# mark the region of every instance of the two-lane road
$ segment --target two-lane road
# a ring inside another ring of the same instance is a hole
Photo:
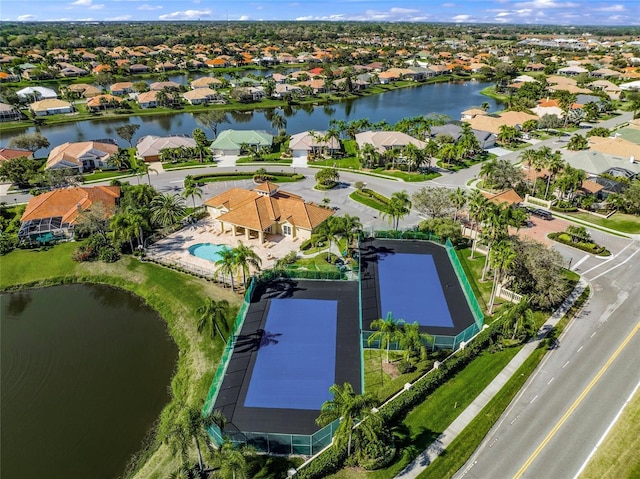
[[[584,262],[584,276],[591,284],[594,295],[563,336],[558,347],[550,352],[536,372],[467,463],[457,474],[456,478],[573,478],[579,470],[630,394],[640,381],[640,297],[638,293],[638,265],[640,261],[640,242],[628,242],[610,262],[593,259]]]

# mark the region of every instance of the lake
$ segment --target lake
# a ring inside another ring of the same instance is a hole
[[[451,82],[394,90],[380,94],[337,103],[331,105],[281,110],[287,120],[287,132],[293,134],[308,130],[325,131],[331,118],[348,121],[367,118],[374,123],[383,120],[394,123],[404,118],[436,113],[447,115],[459,121],[461,112],[471,107],[480,105],[486,101],[490,106],[490,112],[498,109],[497,103],[491,98],[482,95],[479,91],[492,84],[480,82],[470,82],[458,83]],[[163,115],[145,116],[133,116],[128,119],[95,120],[57,125],[27,128],[28,132],[39,131],[47,137],[53,147],[68,141],[72,142],[108,138],[117,139],[119,144],[124,147],[129,145],[117,137],[115,129],[128,122],[141,124],[134,141],[146,135],[166,136],[172,134],[191,134],[194,129],[200,126],[191,113],[176,113]],[[219,131],[227,129],[252,129],[273,131],[269,118],[272,111],[231,112],[228,116],[231,122],[219,125]],[[3,133],[0,139],[0,146],[6,146],[11,137],[25,131],[18,130]],[[38,150],[37,155],[42,156],[46,150]],[[213,133],[207,129],[206,133],[211,137]]]
[[[85,477],[110,479],[122,475],[131,455],[140,450],[144,438],[170,399],[168,391],[177,358],[177,348],[168,335],[165,322],[140,299],[124,291],[101,285],[66,285],[0,295],[1,359],[1,436],[2,450],[0,476],[4,478],[39,479],[64,479]]]

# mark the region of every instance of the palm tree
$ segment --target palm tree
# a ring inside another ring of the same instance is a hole
[[[549,158],[554,154],[549,146],[544,146],[539,149],[533,163],[533,168],[535,169],[536,173],[540,172],[546,165]],[[535,196],[537,184],[537,173],[534,181],[533,187],[532,196]]]
[[[417,165],[419,162],[419,158],[421,155],[421,150],[417,146],[412,143],[408,143],[402,150],[402,154],[406,159],[408,167],[408,171],[410,172],[413,165]]]
[[[323,427],[340,418],[341,420],[340,424],[336,430],[334,436],[334,444],[337,446],[347,441],[347,455],[351,455],[353,431],[354,426],[366,413],[376,406],[376,399],[370,394],[355,394],[353,387],[350,383],[344,383],[342,387],[336,384],[332,385],[329,390],[333,394],[334,398],[323,403],[319,417],[315,420],[319,426]]]
[[[148,179],[148,184],[151,185],[150,176],[151,172],[158,174],[158,172],[154,169],[150,168],[150,165],[146,162],[142,160],[137,160],[135,165],[132,165],[131,169],[134,174],[138,177],[138,185],[140,181],[140,177],[146,174]]]
[[[379,153],[373,145],[369,143],[365,143],[359,151],[359,156],[361,160],[364,164],[365,168],[371,168],[378,163],[379,157]]]
[[[458,213],[467,203],[467,192],[459,187],[451,193],[451,199],[453,204],[455,208],[454,221],[457,221],[457,217]]]
[[[342,220],[341,230],[340,234],[345,238],[346,242],[347,252],[352,247],[354,239],[359,235],[362,229],[362,224],[359,218],[351,215],[345,214]]]
[[[176,194],[165,193],[167,194],[158,194],[151,202],[151,219],[153,223],[163,227],[172,226],[185,216],[185,199]]]
[[[368,339],[368,345],[376,341],[380,340],[380,347],[386,347],[386,362],[389,363],[389,352],[391,343],[399,338],[402,326],[404,323],[403,319],[394,320],[391,311],[387,315],[386,319],[378,319],[371,322],[371,329],[377,330]]]
[[[285,132],[286,132],[287,121],[285,117],[281,114],[277,113],[274,113],[271,120],[271,125],[278,133]]]
[[[489,202],[485,208],[484,223],[484,236],[487,240],[488,244],[488,253],[485,259],[485,264],[483,268],[481,281],[484,281],[489,268],[489,260],[493,244],[507,236],[508,232],[508,223],[501,207]]]
[[[493,309],[495,302],[498,287],[501,283],[505,272],[512,264],[516,257],[516,253],[512,244],[508,241],[500,241],[494,246],[490,252],[490,262],[494,270],[494,278],[488,311],[490,315],[493,314]]]
[[[197,326],[198,332],[202,332],[205,328],[209,327],[211,340],[213,339],[216,331],[225,344],[227,341],[223,334],[220,325],[223,325],[224,329],[227,329],[228,317],[232,312],[230,304],[227,300],[222,300],[216,301],[207,297],[204,304],[195,311],[199,316],[199,320]]]
[[[501,310],[502,313],[499,319],[503,325],[503,331],[506,333],[512,333],[511,338],[513,340],[519,336],[526,338],[534,333],[536,326],[533,312],[531,308],[529,298],[524,297],[519,303],[508,305]]]
[[[223,479],[248,479],[247,459],[246,457],[251,451],[247,448],[239,448],[229,441],[225,441],[217,451],[216,456],[219,462],[219,469],[216,477],[220,477]]]
[[[422,360],[427,358],[427,352],[426,343],[428,342],[433,343],[433,337],[430,335],[425,333],[421,333],[419,329],[420,327],[418,321],[411,324],[404,324],[400,332],[399,342],[400,346],[404,351],[405,355],[404,357],[405,361],[409,361],[411,357],[418,356]]]
[[[547,160],[546,167],[549,173],[547,179],[547,183],[545,193],[545,200],[547,197],[552,179],[563,169],[565,165],[560,152],[557,151],[551,154]]]
[[[114,243],[118,243],[128,242],[132,253],[134,251],[133,240],[135,236],[135,229],[130,222],[126,212],[121,212],[112,216],[110,220],[110,228]]]
[[[216,271],[217,274],[221,274],[224,281],[224,277],[227,273],[230,277],[230,281],[232,292],[235,288],[234,281],[234,275],[236,271],[236,263],[235,254],[232,249],[224,249],[218,253],[221,258],[214,263],[219,267]]]
[[[538,154],[536,150],[532,149],[527,149],[520,154],[519,159],[528,166],[527,184],[531,192],[531,171],[536,161]]]
[[[235,266],[242,271],[243,280],[243,284],[246,290],[247,284],[247,277],[250,272],[250,266],[259,271],[261,264],[261,258],[249,246],[245,245],[240,241],[237,247],[232,250],[235,256]]]
[[[432,167],[432,162],[434,157],[438,154],[439,150],[439,145],[433,139],[429,139],[426,144],[423,150],[424,154],[424,160],[427,166],[427,169],[430,171]]]
[[[497,158],[494,158],[489,161],[484,162],[481,167],[479,172],[480,176],[484,181],[484,186],[488,189],[492,189],[494,185],[493,181],[493,177],[496,173],[499,167],[499,164]]]
[[[400,220],[409,214],[412,205],[409,194],[404,190],[402,191],[392,193],[391,197],[386,206],[386,211],[383,212],[383,218],[388,218],[390,224],[394,230],[398,229]]]
[[[473,189],[469,197],[468,206],[469,216],[470,220],[473,220],[472,227],[472,234],[473,238],[471,254],[471,259],[473,259],[478,239],[479,228],[480,224],[484,218],[487,206],[489,202],[487,198],[482,194],[481,190]],[[474,230],[476,234],[473,235]]]
[[[202,198],[203,190],[193,178],[191,175],[187,175],[184,180],[184,189],[182,193],[184,197],[191,197],[193,204],[194,211],[196,207],[195,200],[196,195],[200,199]]]

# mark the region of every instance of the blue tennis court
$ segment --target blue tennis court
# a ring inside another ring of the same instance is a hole
[[[338,301],[319,299],[271,299],[266,320],[243,407],[309,410],[319,410],[323,402],[332,398],[329,389],[335,383],[336,349],[336,338],[338,314]]]
[[[380,293],[380,304],[383,318],[391,311],[395,319],[402,319],[408,323],[418,322],[421,326],[450,327],[454,325],[447,303],[439,275],[432,254],[417,254],[395,253],[393,254],[378,254],[378,277]]]

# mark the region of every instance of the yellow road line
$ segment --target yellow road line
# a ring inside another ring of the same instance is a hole
[[[640,323],[638,323],[604,365],[597,374],[570,407],[545,438],[527,460],[514,476],[514,479],[518,479],[524,474],[531,464],[546,446],[579,405],[611,365],[637,332],[640,330]]]

